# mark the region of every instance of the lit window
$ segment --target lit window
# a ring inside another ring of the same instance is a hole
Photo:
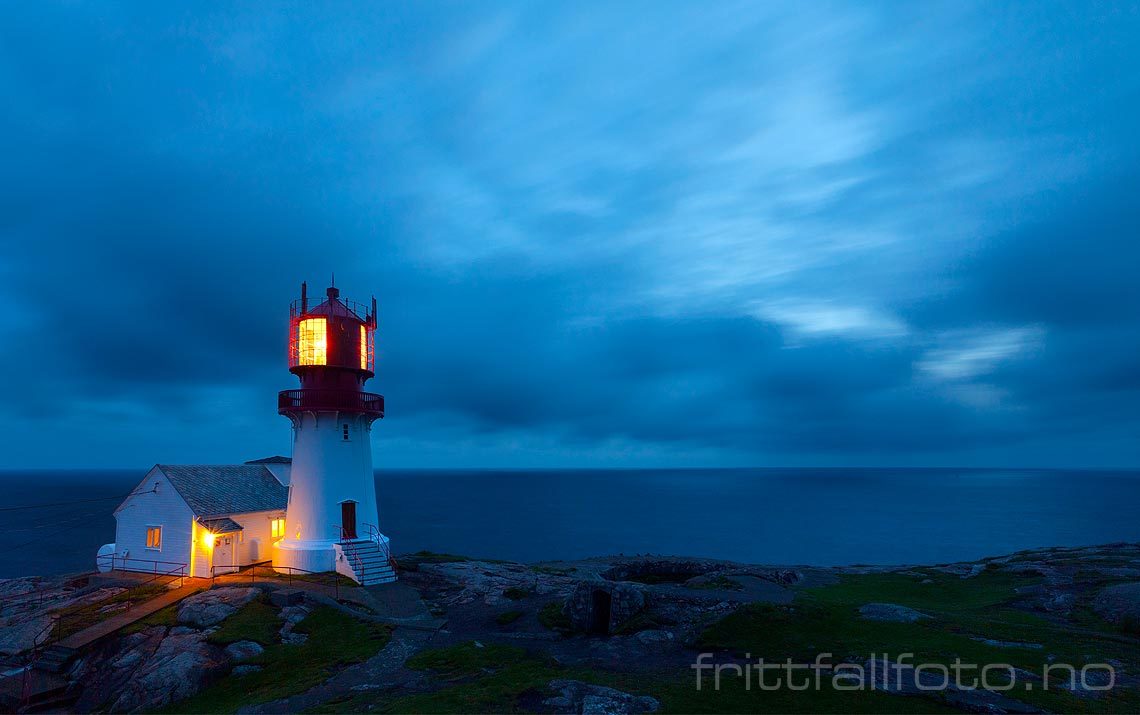
[[[284,536],[285,519],[281,518],[276,518],[271,520],[271,538],[280,538]]]
[[[368,369],[368,355],[367,330],[365,326],[361,324],[360,329],[360,367],[363,371]]]
[[[161,532],[162,530],[160,526],[147,527],[146,538],[146,549],[161,550]]]
[[[304,318],[298,324],[298,332],[297,365],[327,365],[327,333],[326,318]]]

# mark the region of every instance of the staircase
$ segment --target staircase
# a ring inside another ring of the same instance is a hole
[[[348,562],[360,584],[366,586],[378,584],[395,582],[397,577],[387,554],[380,548],[376,542],[368,539],[341,540],[340,544],[344,551]]]
[[[34,667],[40,670],[56,674],[63,673],[77,652],[75,649],[58,644],[54,644],[44,649],[34,663]]]

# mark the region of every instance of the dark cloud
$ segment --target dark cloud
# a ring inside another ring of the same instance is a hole
[[[274,414],[274,391],[292,386],[283,362],[287,307],[302,279],[319,292],[332,271],[348,296],[381,300],[380,375],[390,414],[378,430],[378,464],[694,464],[1135,464],[1140,318],[1136,140],[1126,120],[1140,101],[1137,80],[1112,70],[1136,63],[1134,10],[1103,7],[1074,16],[1065,6],[926,6],[914,15],[895,6],[754,8],[742,13],[679,5],[631,15],[621,8],[412,7],[332,13],[323,9],[138,12],[133,6],[39,6],[0,13],[0,83],[10,110],[0,114],[0,323],[10,467],[232,460],[287,449],[287,426]],[[57,453],[61,430],[73,449]]]

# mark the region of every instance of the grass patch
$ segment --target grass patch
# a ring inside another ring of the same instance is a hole
[[[696,692],[691,678],[669,680],[626,673],[613,673],[561,666],[554,662],[530,656],[520,647],[498,645],[479,646],[469,643],[419,653],[408,660],[408,668],[432,671],[432,681],[440,686],[436,691],[394,698],[376,693],[355,694],[317,708],[314,712],[323,713],[374,711],[392,713],[498,713],[542,711],[541,701],[556,694],[547,689],[552,679],[574,679],[616,688],[629,693],[650,695],[659,699],[664,713],[817,712],[947,712],[952,710],[938,703],[888,695],[878,692],[855,693],[831,691],[815,692],[745,690],[739,682],[727,677],[720,691],[708,687]]]
[[[650,612],[642,611],[631,618],[614,631],[614,635],[629,635],[647,630],[659,630],[676,624]]]
[[[128,590],[94,603],[78,604],[66,607],[55,612],[60,619],[58,630],[58,638],[65,638],[127,610],[130,604],[136,605],[168,592],[168,588],[164,584],[152,583]]]
[[[501,625],[507,625],[516,621],[524,615],[524,611],[518,610],[510,610],[496,615],[495,621]]]
[[[511,600],[519,601],[526,598],[532,594],[534,590],[515,587],[509,587],[503,591],[503,596]]]
[[[569,618],[563,611],[563,604],[557,600],[544,605],[540,610],[538,614],[538,619],[541,624],[548,629],[563,633],[569,633],[574,631],[574,627]]]
[[[380,651],[390,640],[391,628],[387,625],[361,621],[330,607],[318,607],[294,628],[295,632],[306,633],[310,638],[303,644],[274,644],[246,662],[264,666],[262,671],[240,676],[228,676],[194,696],[169,707],[165,712],[200,713],[231,713],[244,706],[261,703],[301,693],[322,682],[344,666],[363,661]]]
[[[738,591],[743,590],[744,586],[739,582],[731,578],[724,575],[719,575],[704,581],[692,584],[686,584],[686,587],[694,589],[713,590],[721,590]]]
[[[282,625],[277,609],[271,605],[264,594],[242,606],[240,610],[222,622],[218,630],[208,636],[207,641],[221,646],[240,641],[253,641],[265,646],[273,645],[279,641],[279,631]]]
[[[281,578],[285,578],[289,581],[297,581],[316,584],[331,587],[338,586],[341,588],[356,588],[360,585],[349,577],[334,571],[327,571],[329,572],[283,575],[278,576]]]
[[[1088,663],[1118,660],[1135,667],[1140,651],[1114,634],[1101,634],[1049,620],[1014,607],[1019,598],[1014,589],[1038,583],[1038,578],[988,570],[968,579],[931,571],[908,575],[893,573],[843,576],[836,584],[801,591],[792,605],[748,604],[706,629],[697,640],[699,650],[727,651],[772,661],[807,662],[820,653],[834,653],[833,661],[862,662],[873,653],[914,653],[915,662],[951,664],[955,658],[978,664],[1008,663],[1039,675],[1047,657],[1079,667]],[[1109,699],[1079,698],[1057,690],[1028,692],[1019,687],[1006,695],[1049,710],[1069,712],[1102,709]],[[913,623],[872,622],[858,616],[858,607],[871,602],[887,602],[915,608],[934,617]],[[999,647],[980,642],[980,638],[1042,645],[1038,648]],[[1125,702],[1135,708],[1136,693],[1112,693],[1115,708]],[[914,708],[919,701],[907,697],[903,700]]]
[[[177,620],[178,604],[172,604],[161,609],[140,620],[125,627],[119,632],[125,635],[133,634],[154,626],[172,627],[177,625]]]

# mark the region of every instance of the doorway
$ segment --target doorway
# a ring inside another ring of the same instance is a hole
[[[609,634],[612,606],[612,596],[608,591],[597,589],[592,592],[589,628],[588,633],[592,635],[608,636]]]
[[[357,539],[356,518],[356,502],[352,501],[346,501],[341,503],[342,509],[342,539]]]

